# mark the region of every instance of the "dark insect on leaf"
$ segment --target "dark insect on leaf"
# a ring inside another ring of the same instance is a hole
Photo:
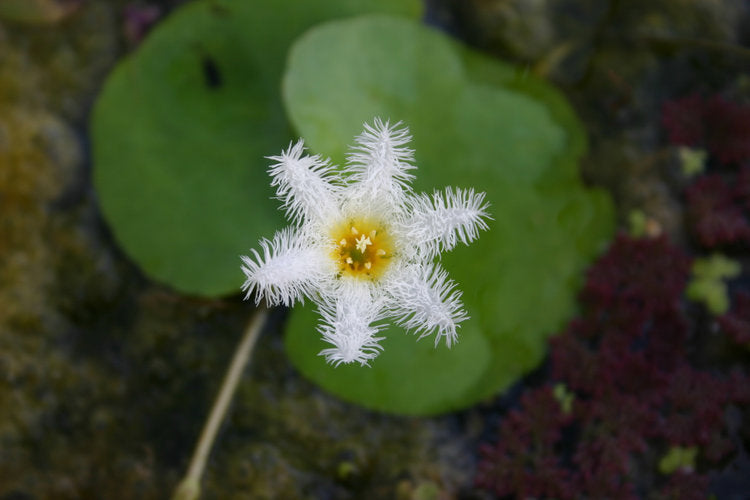
[[[222,86],[222,75],[216,62],[210,56],[202,56],[201,61],[202,70],[206,86],[211,89],[216,89]]]

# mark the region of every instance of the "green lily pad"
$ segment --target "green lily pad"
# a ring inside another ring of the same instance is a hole
[[[215,0],[192,2],[175,11],[150,34],[137,51],[118,65],[106,82],[94,110],[91,125],[94,179],[103,212],[118,242],[142,269],[155,279],[186,293],[210,296],[236,292],[242,283],[238,257],[284,224],[270,187],[265,156],[276,154],[293,139],[281,102],[279,85],[287,51],[295,37],[319,21],[371,11],[420,16],[419,0],[269,0],[245,1]]]
[[[367,16],[323,24],[307,32],[292,48],[284,78],[283,99],[292,122],[311,149],[343,164],[347,147],[365,123],[376,117],[404,122],[411,130],[418,168],[415,190],[428,192],[447,185],[486,190],[494,222],[470,247],[458,247],[441,260],[463,291],[466,308],[472,318],[463,324],[458,344],[451,349],[420,341],[394,326],[384,331],[383,352],[369,368],[327,365],[317,353],[326,346],[315,331],[316,317],[310,307],[294,309],[285,341],[288,355],[303,374],[339,396],[374,409],[409,414],[431,414],[468,406],[503,389],[538,364],[544,355],[546,338],[560,328],[575,310],[575,296],[587,263],[601,250],[613,231],[613,212],[610,198],[602,191],[584,188],[579,178],[577,163],[586,148],[584,130],[563,97],[554,88],[516,68],[479,55],[438,32],[408,20],[379,16]]]

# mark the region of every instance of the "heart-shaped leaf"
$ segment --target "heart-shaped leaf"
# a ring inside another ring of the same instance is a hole
[[[174,12],[149,35],[136,52],[119,64],[107,81],[94,110],[91,129],[93,143],[94,179],[103,211],[120,245],[151,277],[186,293],[210,296],[236,292],[242,283],[239,256],[284,224],[267,177],[267,155],[277,154],[293,138],[280,100],[280,82],[287,51],[295,37],[317,22],[347,15],[373,11],[419,16],[419,0],[265,0],[245,1],[213,0],[191,2]]]

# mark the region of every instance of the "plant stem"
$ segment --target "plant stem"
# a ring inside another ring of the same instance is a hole
[[[188,471],[177,487],[171,500],[195,500],[200,497],[201,489],[200,484],[207,459],[219,428],[226,414],[228,407],[260,332],[264,325],[268,316],[268,310],[261,305],[245,330],[243,337],[236,349],[232,360],[221,386],[220,391],[214,402],[211,412],[204,426],[192,457]]]

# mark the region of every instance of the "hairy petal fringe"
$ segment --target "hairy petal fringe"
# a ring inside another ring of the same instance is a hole
[[[298,224],[305,220],[323,221],[331,215],[338,213],[337,200],[338,184],[341,180],[328,160],[323,159],[318,155],[302,155],[304,151],[304,143],[301,139],[295,144],[290,144],[289,148],[280,155],[268,158],[276,162],[269,169],[269,173],[272,177],[271,186],[276,187],[276,193],[288,217]]]
[[[298,300],[303,301],[305,296],[309,297],[323,286],[330,278],[329,263],[324,251],[308,243],[306,238],[292,228],[286,228],[276,233],[271,241],[264,239],[260,242],[261,252],[251,249],[251,256],[242,256],[243,265],[242,270],[247,278],[242,287],[246,300],[254,294],[256,306],[264,296],[269,307],[277,305],[291,306]]]
[[[460,299],[462,294],[455,289],[456,283],[448,279],[448,274],[438,263],[425,266],[415,266],[403,272],[397,279],[392,281],[387,288],[387,293],[393,298],[388,312],[396,319],[398,324],[418,333],[420,339],[436,332],[435,345],[444,337],[448,348],[457,341],[457,329],[460,323],[469,318]]]
[[[348,180],[356,196],[398,206],[404,201],[404,193],[409,193],[412,189],[410,184],[414,177],[409,171],[416,168],[413,164],[413,150],[404,146],[412,140],[406,127],[399,128],[400,122],[392,126],[387,121],[383,123],[380,119],[375,119],[373,125],[365,124],[365,130],[356,140],[357,144],[348,155],[348,164],[345,171],[349,174]]]
[[[466,245],[478,238],[480,230],[488,230],[486,219],[491,219],[487,212],[489,204],[485,202],[485,192],[477,193],[472,189],[449,188],[443,192],[435,191],[431,197],[425,194],[419,194],[408,198],[409,214],[396,228],[402,238],[408,238],[426,259],[432,259],[444,251],[451,250],[460,242]]]
[[[325,341],[334,346],[323,350],[318,354],[326,357],[326,361],[336,366],[356,362],[366,365],[379,354],[382,349],[378,342],[384,338],[376,336],[383,326],[373,324],[382,318],[382,302],[373,298],[369,286],[361,283],[355,283],[347,281],[341,284],[334,297],[320,304],[319,310],[322,320],[318,329]]]

